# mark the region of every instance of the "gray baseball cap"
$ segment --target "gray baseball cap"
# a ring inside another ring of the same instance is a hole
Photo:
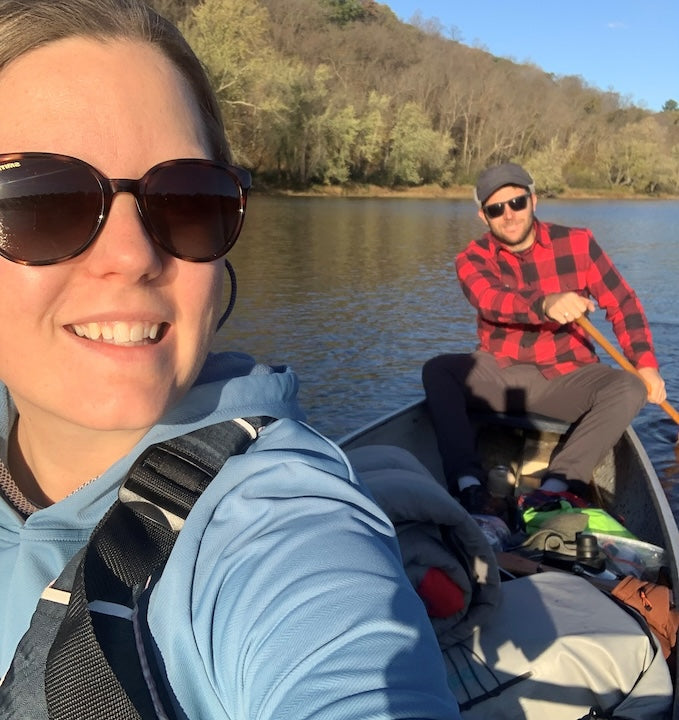
[[[524,187],[532,193],[536,192],[534,181],[530,174],[517,164],[513,163],[505,163],[500,165],[492,166],[484,170],[479,176],[474,192],[474,198],[479,208],[497,190],[504,186],[511,185],[520,187]]]

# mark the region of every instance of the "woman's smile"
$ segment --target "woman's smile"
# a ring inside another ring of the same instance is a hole
[[[73,332],[79,337],[98,342],[124,346],[134,346],[151,344],[159,341],[167,326],[167,323],[156,323],[136,322],[117,321],[113,322],[89,322],[85,324],[76,324],[71,326]]]

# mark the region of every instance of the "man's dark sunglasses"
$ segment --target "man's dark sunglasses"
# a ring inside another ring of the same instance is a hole
[[[168,253],[179,259],[198,262],[211,261],[223,256],[234,245],[243,224],[247,194],[251,184],[250,174],[241,168],[205,159],[174,159],[155,165],[141,179],[110,179],[84,161],[68,156],[46,153],[0,154],[0,255],[11,261],[28,265],[49,265],[70,259],[85,251],[94,241],[105,224],[115,194],[124,192],[133,194],[143,224],[151,239]]]
[[[505,205],[508,205],[513,212],[518,212],[526,209],[528,200],[530,193],[525,193],[525,194],[512,198],[506,201],[493,203],[482,207],[482,209],[486,217],[490,219],[495,219],[501,217],[504,213],[505,209]]]

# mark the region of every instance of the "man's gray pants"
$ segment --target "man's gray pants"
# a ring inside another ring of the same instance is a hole
[[[520,364],[502,368],[491,354],[481,351],[470,354],[446,354],[435,357],[425,363],[422,376],[428,406],[436,434],[444,471],[450,490],[457,493],[457,479],[465,475],[475,476],[483,481],[484,473],[476,451],[475,434],[466,410],[500,412],[510,414],[536,413],[571,423],[571,430],[564,444],[551,460],[547,474],[569,480],[590,481],[594,468],[620,437],[647,400],[647,391],[641,379],[629,372],[617,369],[599,362],[586,365],[568,374],[548,379],[532,364]]]

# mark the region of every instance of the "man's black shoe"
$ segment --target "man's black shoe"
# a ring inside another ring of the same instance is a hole
[[[469,514],[487,514],[489,500],[489,496],[485,488],[479,484],[474,484],[466,487],[460,492],[459,499],[460,503]]]
[[[572,493],[588,503],[592,501],[592,493],[590,484],[580,480],[568,480],[568,492]]]

